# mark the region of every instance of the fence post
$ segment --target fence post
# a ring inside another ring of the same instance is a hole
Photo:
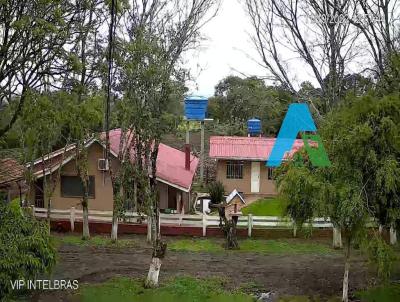
[[[181,213],[179,217],[179,226],[181,226],[182,225],[183,215],[185,215]]]
[[[35,218],[35,205],[31,205],[32,214]]]
[[[248,214],[248,237],[251,237],[252,235],[253,218],[252,214]]]
[[[205,213],[203,213],[202,220],[203,233],[203,237],[207,236],[206,235],[207,222],[207,218]]]
[[[71,232],[74,232],[74,228],[75,216],[75,207],[71,207],[70,212],[70,226]]]

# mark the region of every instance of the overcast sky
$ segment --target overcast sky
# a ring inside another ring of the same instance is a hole
[[[201,42],[201,47],[195,51],[190,51],[185,55],[185,59],[195,81],[189,84],[189,88],[191,93],[207,96],[213,95],[215,85],[222,79],[230,74],[239,75],[243,73],[247,75],[265,75],[265,70],[247,56],[250,56],[257,58],[252,44],[248,35],[251,30],[250,23],[243,6],[236,0],[223,0],[218,15],[202,28],[202,33],[207,40]]]
[[[243,3],[241,3],[237,0],[222,0],[221,6],[216,17],[207,23],[202,29],[202,34],[205,39],[197,49],[186,53],[184,57],[187,66],[190,70],[194,80],[188,84],[191,94],[206,96],[212,96],[214,93],[214,88],[220,80],[229,75],[248,76],[267,76],[267,71],[256,62],[259,58],[251,41],[249,35],[253,31]],[[295,82],[301,82],[305,80],[309,80],[315,84],[313,77],[306,71],[306,67],[300,60],[294,65],[298,68],[291,70],[295,78],[302,80]]]
[[[197,49],[188,51],[184,56],[186,67],[188,67],[194,80],[188,83],[189,93],[198,95],[209,96],[214,95],[214,88],[218,82],[229,75],[249,76],[253,75],[260,76],[268,76],[267,70],[255,62],[260,60],[254,46],[250,39],[249,35],[253,30],[242,0],[222,0],[218,15],[202,28],[202,34],[205,39]],[[297,54],[288,49],[284,41],[281,41],[281,46],[277,46],[280,53],[285,59],[285,63],[289,65],[288,72],[292,82],[297,89],[302,81],[310,81],[314,86],[318,86],[310,68],[303,61],[299,59]],[[351,63],[346,66],[347,71],[354,72],[363,68],[366,61],[363,56],[358,63]],[[310,38],[314,34],[312,29],[305,27],[304,35]]]

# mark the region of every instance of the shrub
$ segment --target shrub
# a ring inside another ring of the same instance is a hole
[[[38,221],[27,212],[16,211],[9,205],[0,202],[0,299],[1,301],[12,294],[12,290],[11,281],[23,279],[26,280],[33,280],[45,272],[49,272],[55,263],[56,257],[56,251],[50,241],[50,235],[48,226],[46,223]]]
[[[223,184],[219,181],[215,181],[217,182],[213,182],[208,185],[208,191],[210,195],[211,201],[211,203],[216,204],[217,204],[221,203],[224,199],[224,188]]]

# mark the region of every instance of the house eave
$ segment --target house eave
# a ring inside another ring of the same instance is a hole
[[[190,186],[188,189],[178,185],[172,183],[161,178],[157,177],[156,176],[157,181],[159,181],[163,183],[178,189],[184,192],[188,193],[190,190]]]
[[[61,164],[57,164],[57,165],[50,169],[46,169],[44,174],[43,171],[38,171],[34,173],[34,176],[39,179],[43,177],[53,173],[59,169],[61,167],[62,167],[73,159],[75,158],[75,154],[65,159]],[[84,147],[86,148],[90,147],[93,143],[97,142],[98,144],[104,148],[106,148],[104,144],[97,139],[92,139],[86,143]],[[110,149],[110,153],[116,158],[118,158],[117,154],[111,150]],[[55,156],[53,156],[52,154],[52,156],[48,158],[46,156],[45,160],[47,160]],[[57,153],[59,154],[57,155],[61,154],[63,153]],[[68,149],[71,150],[73,149]]]

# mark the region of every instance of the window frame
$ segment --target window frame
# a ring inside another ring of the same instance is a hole
[[[80,179],[80,177],[76,175],[61,175],[60,178],[60,193],[61,197],[66,198],[83,198],[83,193],[82,195],[66,194],[65,193],[63,190],[63,178],[71,177]],[[97,197],[96,196],[95,175],[89,175],[89,187],[88,198],[90,199],[94,199]],[[92,183],[93,189],[92,195],[91,192],[90,187]]]
[[[227,161],[226,162],[226,179],[243,179],[243,174],[244,161],[233,160],[229,160]]]

